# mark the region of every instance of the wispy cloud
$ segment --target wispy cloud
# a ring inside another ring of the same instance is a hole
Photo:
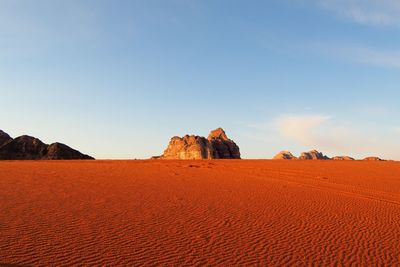
[[[339,16],[347,18],[361,24],[377,25],[382,26],[400,26],[400,1],[396,0],[315,0],[319,6],[332,12]]]
[[[386,27],[400,27],[400,0],[304,0],[317,6],[318,7],[344,19],[352,21],[359,24]],[[387,45],[392,45],[392,47],[386,46],[373,46],[364,42],[345,42],[329,40],[323,43],[315,43],[310,46],[314,52],[320,52],[326,56],[336,59],[365,65],[396,69],[400,69],[400,49],[387,42]]]
[[[360,148],[363,148],[362,143],[354,130],[339,123],[331,116],[320,114],[309,114],[305,115],[285,115],[279,116],[274,120],[273,125],[280,135],[282,139],[291,141],[300,146],[307,147],[311,149],[320,149],[332,153],[349,153],[354,150],[354,152],[360,152]]]
[[[310,146],[316,145],[315,142],[315,130],[322,126],[325,123],[330,120],[330,116],[320,115],[290,115],[288,116],[282,116],[275,119],[274,124],[282,136],[289,139],[299,142],[303,145]]]
[[[280,115],[266,123],[254,124],[250,125],[251,128],[257,130],[257,136],[259,140],[263,133],[267,139],[271,139],[271,136],[275,135],[274,142],[279,144],[282,149],[290,148],[297,152],[301,149],[317,149],[322,151],[331,156],[338,155],[348,155],[356,157],[364,157],[370,155],[375,155],[388,158],[400,159],[400,155],[398,152],[400,145],[395,142],[397,134],[400,133],[400,129],[396,129],[397,133],[390,132],[385,129],[366,129],[361,125],[357,125],[353,123],[341,121],[334,117],[323,114],[306,114],[302,115],[290,114],[288,115]]]

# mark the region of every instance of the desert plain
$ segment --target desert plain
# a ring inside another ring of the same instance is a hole
[[[138,160],[132,161],[0,161],[0,265],[19,266],[384,266],[400,266],[400,163],[391,161],[379,162],[353,161],[213,160],[185,161]]]

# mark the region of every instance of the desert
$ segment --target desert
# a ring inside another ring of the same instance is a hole
[[[248,267],[400,266],[400,0],[114,0],[0,0],[0,267],[195,266]]]
[[[0,264],[6,266],[244,266],[312,266],[316,263],[326,266],[397,266],[400,260],[399,242],[400,232],[400,163],[392,161],[256,160],[196,160],[68,161],[0,161],[0,219],[1,223]]]

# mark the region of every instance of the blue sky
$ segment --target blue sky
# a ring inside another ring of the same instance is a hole
[[[207,135],[212,128],[223,127],[229,136],[239,144],[244,158],[269,158],[281,150],[290,150],[296,153],[316,148],[331,156],[344,154],[356,157],[374,155],[400,160],[400,1],[391,0],[182,0],[0,0],[0,91],[1,99],[0,128],[12,135],[31,134],[48,143],[60,141],[98,158],[145,158],[162,153],[171,136],[189,134]]]

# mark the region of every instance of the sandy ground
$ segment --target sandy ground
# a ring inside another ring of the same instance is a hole
[[[279,266],[400,266],[400,163],[391,162],[281,161],[235,161],[146,161],[0,162],[0,265],[45,266],[98,265],[117,266]]]

